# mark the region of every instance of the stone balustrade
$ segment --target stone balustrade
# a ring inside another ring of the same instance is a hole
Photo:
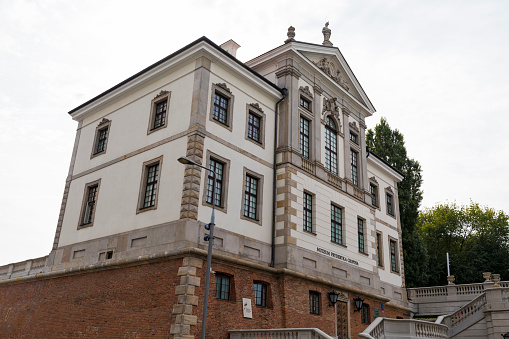
[[[448,329],[446,325],[411,319],[400,319],[378,318],[365,329],[358,337],[369,339],[391,339],[402,338],[402,334],[404,334],[404,338],[412,339],[416,338],[443,339],[448,339]]]
[[[230,334],[229,338],[232,339],[335,339],[322,331],[316,328],[287,328],[285,329],[263,329],[241,330],[230,330],[229,333]]]
[[[38,258],[15,263],[7,264],[9,265],[0,266],[0,281],[5,280],[17,278],[40,273],[44,272],[48,256]]]

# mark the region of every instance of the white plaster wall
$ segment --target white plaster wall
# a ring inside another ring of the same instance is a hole
[[[179,219],[180,205],[184,171],[185,167],[175,160],[185,154],[188,138],[184,137],[169,143],[167,143],[84,176],[73,180],[70,187],[68,200],[59,241],[59,246],[65,246],[71,244],[155,225]],[[162,165],[160,167],[159,187],[157,209],[136,214],[142,177],[143,163],[163,155]],[[100,188],[98,192],[93,226],[77,230],[85,188],[85,184],[101,178]]]
[[[220,210],[216,210],[216,226],[249,238],[269,243],[271,242],[272,210],[272,168],[241,154],[234,150],[210,138],[206,138],[204,155],[208,150],[230,160],[230,168],[227,201],[227,214]],[[262,221],[261,225],[252,221],[241,219],[241,214],[243,214],[244,192],[244,180],[243,175],[244,167],[264,177],[263,191],[262,204]],[[206,224],[210,221],[211,207],[203,204],[203,193],[207,186],[207,180],[203,170],[200,191],[200,198],[198,212],[198,219]]]
[[[79,142],[76,160],[73,173],[74,175],[119,157],[148,145],[186,130],[189,125],[192,96],[194,63],[178,70],[147,85],[140,90],[120,98],[115,102],[84,119]],[[171,96],[167,115],[168,123],[167,127],[147,135],[151,110],[151,103],[154,98],[162,90],[171,91]],[[92,150],[97,126],[103,118],[111,119],[111,124],[107,144],[107,153],[91,158]]]

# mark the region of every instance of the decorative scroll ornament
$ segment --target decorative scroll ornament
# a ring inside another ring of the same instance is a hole
[[[391,193],[393,193],[393,191],[391,187],[389,186],[385,189]]]
[[[326,22],[325,25],[325,27],[323,27],[322,32],[324,36],[324,40],[322,44],[323,45],[327,46],[331,46],[334,45],[330,42],[331,30],[327,27],[329,26],[329,22]]]
[[[105,118],[103,118],[99,124],[98,126],[104,125],[110,123],[110,120]]]
[[[349,300],[348,296],[341,292],[339,292],[338,295],[338,300],[346,301]]]
[[[378,184],[378,182],[375,177],[376,176],[374,176],[370,178],[371,181],[377,184]]]
[[[313,98],[313,94],[311,92],[309,88],[309,86],[304,86],[306,87],[300,86],[300,91],[301,91],[306,95],[311,98]]]
[[[231,94],[232,93],[230,89],[229,89],[225,83],[217,83],[216,86],[217,86]]]
[[[262,113],[263,113],[263,109],[260,107],[258,103],[253,103],[249,104],[249,105],[257,110]]]
[[[288,39],[283,42],[287,43],[295,40],[295,28],[292,26],[291,25],[288,29],[287,35]]]
[[[357,125],[355,121],[349,123],[350,128],[356,131],[357,132],[359,132],[359,127],[358,129]]]
[[[161,90],[161,91],[160,93],[156,95],[154,99],[156,99],[169,93],[169,91]]]
[[[340,71],[335,65],[333,62],[329,61],[328,60],[327,58],[323,58],[317,62],[313,62],[314,64],[326,74],[330,77],[343,88],[347,91],[349,91],[349,87],[343,76]]]

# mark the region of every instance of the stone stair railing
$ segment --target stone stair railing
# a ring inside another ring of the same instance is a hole
[[[461,299],[470,300],[472,295],[480,295],[486,290],[484,289],[493,287],[493,282],[489,282],[470,284],[452,285],[428,287],[412,288],[407,288],[408,299],[415,303],[430,301],[430,299],[447,297],[447,299],[452,299],[456,298]],[[509,287],[509,281],[500,281],[500,287]]]
[[[471,319],[475,313],[482,312],[483,307],[486,305],[486,295],[487,294],[483,293],[461,308],[457,311],[449,315],[444,318],[443,323],[447,325],[451,328],[453,328],[459,325],[468,319]]]
[[[232,339],[335,339],[322,331],[316,328],[287,328],[285,329],[260,329],[238,330],[230,330],[229,333],[230,334],[229,338]]]
[[[16,278],[30,275],[44,272],[48,256],[38,258],[15,263],[7,264],[9,265],[0,266],[0,281],[5,280],[12,279]]]
[[[402,338],[402,334],[405,334],[403,338],[415,339],[413,338],[434,339],[448,339],[448,329],[446,325],[411,319],[392,319],[379,317],[366,328],[363,332],[359,334],[359,337],[369,339],[391,339]]]

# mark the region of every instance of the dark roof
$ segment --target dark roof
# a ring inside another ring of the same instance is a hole
[[[181,53],[201,42],[205,42],[207,43],[248,71],[262,80],[266,83],[280,92],[282,92],[282,89],[243,63],[206,37],[203,36],[164,58],[151,65],[130,77],[118,84],[105,91],[93,98],[68,112],[70,114],[71,114],[84,107],[90,104],[100,98],[124,85],[163,63],[171,59]]]
[[[369,147],[366,147],[367,154],[367,158],[370,154],[372,155],[378,159],[390,168],[392,169],[399,174],[404,177],[405,177],[403,173],[394,167],[385,160],[372,151]]]

